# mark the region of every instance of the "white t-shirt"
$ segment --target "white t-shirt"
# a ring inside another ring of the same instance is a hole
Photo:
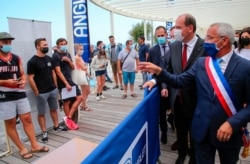
[[[246,48],[241,49],[240,53],[238,50],[238,48],[236,48],[235,51],[235,53],[243,58],[248,59],[246,60],[250,60],[250,49],[244,49]]]

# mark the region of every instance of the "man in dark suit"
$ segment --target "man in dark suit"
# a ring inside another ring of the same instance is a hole
[[[175,24],[174,35],[175,42],[170,45],[170,58],[169,71],[174,74],[180,74],[185,71],[189,69],[200,56],[205,56],[205,52],[203,48],[203,44],[204,40],[199,37],[195,35],[196,29],[196,20],[192,15],[188,14],[181,14],[177,19]],[[170,103],[173,110],[177,137],[177,143],[178,157],[175,164],[180,164],[184,163],[188,150],[188,141],[190,141],[190,149],[189,153],[190,157],[189,164],[195,163],[194,148],[193,142],[190,136],[191,125],[195,107],[197,101],[197,97],[195,83],[186,88],[182,89],[175,89],[170,86]],[[185,49],[185,45],[187,45],[186,50],[186,54],[184,54]]]
[[[234,41],[234,31],[231,25],[226,23],[214,23],[208,29],[204,45],[205,50],[210,57],[203,57],[198,59],[190,69],[179,75],[172,75],[161,68],[150,63],[140,63],[139,70],[155,73],[157,80],[166,82],[170,85],[177,88],[184,88],[196,83],[197,93],[198,99],[192,124],[191,135],[195,143],[195,148],[196,162],[202,164],[208,164],[215,163],[215,154],[217,149],[222,164],[233,164],[237,163],[242,142],[242,129],[250,120],[250,62],[236,55],[233,50],[232,45]],[[216,60],[220,61],[218,64]]]
[[[167,39],[167,32],[165,27],[163,26],[158,26],[155,30],[155,35],[157,39],[158,44],[153,47],[149,50],[148,62],[151,62],[159,66],[164,69],[165,68],[167,68],[167,64],[169,59],[169,49]],[[166,120],[166,113],[167,109],[170,109],[169,102],[167,86],[165,83],[160,83],[159,86],[161,91],[160,106],[159,116],[160,118],[161,140],[161,142],[164,144],[168,143],[167,142],[167,134],[168,128]]]

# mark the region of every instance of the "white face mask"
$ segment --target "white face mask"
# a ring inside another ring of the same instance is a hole
[[[174,39],[178,41],[182,41],[184,38],[182,35],[182,30],[180,29],[174,29]]]
[[[79,50],[78,53],[79,55],[83,55],[84,51],[85,50]]]
[[[239,37],[234,37],[235,41],[238,42],[239,41]]]

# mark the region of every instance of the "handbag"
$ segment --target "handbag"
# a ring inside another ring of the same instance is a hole
[[[90,77],[89,82],[90,87],[95,87],[96,85],[96,79],[95,78],[91,78]]]

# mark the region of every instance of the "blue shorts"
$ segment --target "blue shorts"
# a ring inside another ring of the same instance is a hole
[[[58,108],[58,90],[57,88],[49,92],[45,93],[41,93],[37,96],[36,97],[37,106],[38,114],[40,115],[44,115],[46,113],[47,103],[48,105],[50,110],[57,110]]]
[[[100,76],[105,74],[106,72],[106,70],[98,70],[100,71],[95,71],[95,76]]]
[[[128,82],[133,85],[135,80],[135,72],[129,72],[123,71],[123,81],[125,86],[126,84],[127,86]]]

